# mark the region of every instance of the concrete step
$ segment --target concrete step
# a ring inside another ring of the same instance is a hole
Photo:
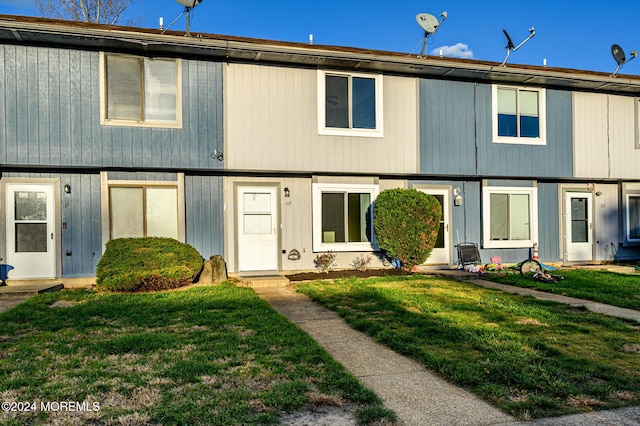
[[[270,275],[268,276],[263,276],[241,277],[238,278],[242,281],[238,285],[242,287],[258,288],[275,287],[287,287],[290,283],[289,279],[283,276],[279,275]]]
[[[7,299],[31,297],[46,292],[53,292],[61,290],[64,288],[64,284],[57,282],[49,282],[45,283],[36,283],[15,285],[11,285],[0,286],[0,299]]]

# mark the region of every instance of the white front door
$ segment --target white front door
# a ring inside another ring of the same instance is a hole
[[[584,192],[567,192],[565,209],[566,213],[566,253],[567,261],[591,261],[593,257],[593,234],[592,211],[592,194]]]
[[[420,190],[435,197],[442,206],[442,214],[440,222],[440,227],[437,239],[434,247],[430,255],[425,262],[425,264],[450,264],[450,251],[449,216],[449,190],[445,189],[422,189]]]
[[[6,184],[6,256],[5,263],[12,265],[14,269],[9,273],[9,279],[54,278],[56,267],[55,250],[56,246],[54,184],[16,184]]]
[[[237,188],[238,258],[238,272],[261,271],[278,271],[278,228],[277,187],[258,186],[254,187],[244,186]]]

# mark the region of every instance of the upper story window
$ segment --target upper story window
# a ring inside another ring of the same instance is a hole
[[[525,88],[494,85],[492,89],[493,139],[495,143],[513,143],[542,145],[546,144],[546,94],[545,89],[533,88]]]
[[[318,98],[319,122],[319,134],[353,136],[376,137],[382,137],[382,75],[358,74],[318,71]]]
[[[635,101],[635,147],[636,149],[640,149],[640,98],[636,98]]]
[[[115,125],[159,127],[181,127],[180,59],[161,59],[112,54],[101,54],[101,79],[102,83],[101,102],[102,123]]]

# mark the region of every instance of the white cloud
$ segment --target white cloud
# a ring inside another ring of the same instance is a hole
[[[431,51],[431,55],[435,56],[439,56],[442,50],[442,56],[459,58],[470,59],[474,57],[473,51],[469,50],[469,45],[462,43],[458,43],[452,46],[443,46],[435,48]]]

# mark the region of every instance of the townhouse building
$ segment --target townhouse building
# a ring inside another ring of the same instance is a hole
[[[640,77],[564,69],[436,57],[419,58],[402,53],[202,34],[186,38],[182,33],[0,15],[0,252],[0,257],[15,267],[9,279],[59,278],[68,280],[92,278],[107,240],[120,237],[167,236],[192,244],[204,257],[223,254],[230,274],[259,274],[313,269],[315,256],[330,250],[338,254],[338,267],[348,268],[357,256],[372,256],[372,267],[388,264],[376,245],[371,213],[377,194],[388,188],[415,188],[434,195],[444,207],[439,239],[426,264],[448,266],[457,264],[456,243],[477,242],[483,260],[499,255],[504,263],[521,261],[536,244],[541,260],[568,264],[640,259],[640,161],[639,116]]]

